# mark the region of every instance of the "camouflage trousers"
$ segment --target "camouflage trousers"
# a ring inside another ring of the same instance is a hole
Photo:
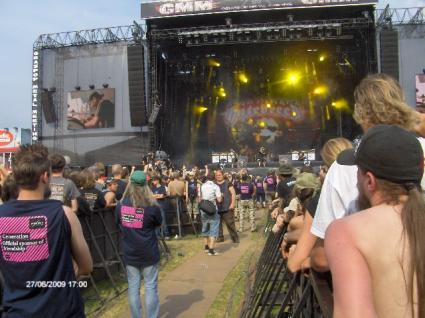
[[[240,201],[239,210],[239,230],[241,233],[244,229],[244,220],[245,220],[248,215],[249,217],[250,224],[251,228],[251,231],[255,231],[256,229],[255,216],[254,203],[255,202],[251,199],[247,200],[242,200]]]

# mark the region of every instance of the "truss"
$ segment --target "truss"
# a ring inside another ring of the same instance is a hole
[[[425,11],[424,7],[402,8],[390,8],[388,4],[385,9],[380,9],[376,10],[375,16],[377,17],[377,26],[382,27],[396,25],[416,25],[425,24],[425,20],[424,15],[425,15]]]
[[[112,27],[95,29],[76,31],[40,35],[35,42],[33,46],[34,50],[47,49],[94,44],[109,43],[122,42],[122,41],[130,43],[141,43],[144,38],[145,32],[141,26],[135,22],[133,25]]]

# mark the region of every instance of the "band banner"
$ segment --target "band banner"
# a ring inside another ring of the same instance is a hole
[[[304,8],[313,7],[351,5],[360,5],[377,4],[379,0],[216,0],[198,1],[182,0],[170,1],[156,1],[146,2],[141,4],[141,19],[147,19],[165,17],[203,14],[218,13],[241,11],[278,9],[291,8]]]

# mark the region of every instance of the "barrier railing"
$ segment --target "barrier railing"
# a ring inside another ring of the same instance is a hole
[[[288,270],[286,262],[282,257],[280,250],[280,246],[283,240],[283,237],[286,232],[286,227],[281,233],[277,234],[269,232],[265,245],[259,259],[254,273],[255,277],[247,295],[245,301],[241,314],[241,318],[274,317],[284,318],[289,317],[329,318],[332,317],[333,300],[330,283],[330,274],[321,274],[310,270],[309,273],[299,273],[293,274]]]

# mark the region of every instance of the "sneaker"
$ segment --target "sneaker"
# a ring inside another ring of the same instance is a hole
[[[216,251],[212,251],[214,252],[208,252],[208,255],[211,256],[216,256],[220,254]]]

